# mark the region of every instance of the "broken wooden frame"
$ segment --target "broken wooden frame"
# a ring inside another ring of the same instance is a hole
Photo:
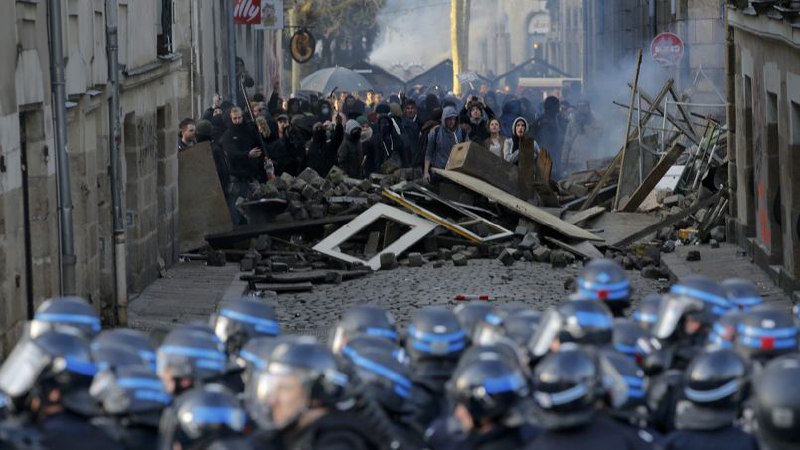
[[[444,227],[449,230],[474,242],[488,242],[502,239],[513,236],[513,232],[504,228],[437,195],[425,188],[414,184],[402,184],[391,189],[385,189],[382,195],[400,204],[409,210]],[[407,193],[419,194],[424,198],[434,202],[461,217],[462,220],[454,221],[418,204],[406,196]],[[486,236],[481,236],[466,227],[484,224],[487,229],[493,232]]]
[[[392,253],[398,255],[426,236],[438,226],[434,223],[385,204],[377,204],[337,230],[313,247],[315,251],[341,261],[352,263],[360,263],[375,270],[381,269],[381,255],[385,253]],[[366,261],[347,254],[341,251],[340,247],[347,241],[375,222],[382,219],[408,226],[410,230],[401,236],[373,257]]]

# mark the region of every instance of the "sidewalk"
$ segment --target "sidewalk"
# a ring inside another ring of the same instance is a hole
[[[222,301],[244,295],[248,283],[239,280],[239,264],[228,264],[224,267],[208,267],[201,261],[194,262],[178,263],[169,269],[165,278],[158,279],[130,302],[128,309],[130,327],[157,334],[169,332],[176,324],[188,323],[198,321],[207,323],[209,315],[214,312]]]
[[[776,302],[790,307],[793,303],[788,295],[775,284],[763,270],[751,262],[747,256],[740,256],[739,249],[735,244],[721,244],[719,249],[712,249],[708,245],[696,246],[679,246],[674,253],[662,254],[662,261],[677,279],[693,274],[706,276],[717,281],[722,281],[728,278],[742,278],[750,280],[757,285],[764,300],[768,302]],[[701,254],[701,260],[693,262],[686,261],[687,254],[693,250],[698,250]]]

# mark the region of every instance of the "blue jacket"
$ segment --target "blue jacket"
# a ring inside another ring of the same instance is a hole
[[[453,146],[469,140],[465,132],[457,125],[455,131],[448,130],[446,126],[446,120],[449,118],[458,118],[458,114],[454,108],[450,107],[446,107],[443,112],[441,125],[432,129],[429,133],[427,146],[425,156],[425,161],[431,162],[431,167],[435,168],[444,169],[448,161],[451,150]]]

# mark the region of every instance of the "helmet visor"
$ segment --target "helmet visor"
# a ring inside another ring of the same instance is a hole
[[[660,307],[658,318],[653,326],[652,332],[653,336],[659,339],[668,339],[674,334],[681,320],[688,311],[702,310],[702,304],[698,301],[683,297],[669,296],[665,298]]]
[[[542,357],[549,352],[553,343],[562,327],[562,317],[557,311],[552,310],[547,312],[543,318],[537,331],[532,337],[529,346],[531,354],[534,358]]]
[[[293,374],[275,374],[261,371],[255,374],[255,379],[248,385],[245,400],[246,407],[250,415],[263,430],[281,430],[292,424],[307,407],[309,397],[307,389],[301,379]]]
[[[29,392],[40,375],[51,362],[52,358],[30,339],[25,339],[18,344],[0,368],[0,390],[12,397],[19,397]]]
[[[493,345],[500,341],[503,335],[498,327],[485,323],[479,323],[476,329],[474,344],[484,346]]]

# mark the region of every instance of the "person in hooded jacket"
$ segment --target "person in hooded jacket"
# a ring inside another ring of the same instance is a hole
[[[352,119],[347,121],[345,128],[345,136],[338,150],[337,157],[338,166],[349,176],[355,178],[361,178],[364,155],[362,150],[361,137],[362,129],[358,122]]]
[[[520,158],[520,148],[523,143],[531,138],[528,134],[528,129],[529,129],[527,120],[522,117],[518,117],[513,124],[513,129],[514,131],[510,138],[506,139],[503,149],[504,158],[509,162],[518,163]],[[533,141],[533,146],[535,154],[538,155],[539,151],[539,147],[536,141]]]
[[[392,119],[387,115],[383,115],[379,117],[375,132],[371,140],[372,148],[370,153],[365,153],[366,159],[365,170],[367,174],[372,173],[380,173],[383,165],[386,161],[393,160],[399,165],[401,164],[401,157],[404,147],[404,143],[402,138],[397,132]]]
[[[401,122],[402,133],[404,140],[405,159],[404,166],[420,170],[423,168],[424,160],[424,154],[420,151],[421,147],[419,145],[421,129],[422,125],[419,119],[416,102],[409,98],[403,106],[403,116]]]
[[[501,133],[506,136],[512,136],[514,133],[514,124],[518,118],[522,117],[523,113],[521,104],[518,99],[509,99],[503,104],[502,113],[500,118],[502,127]]]
[[[458,114],[455,108],[449,106],[443,109],[441,125],[429,131],[423,173],[423,179],[428,183],[431,179],[430,169],[435,168],[444,169],[449,158],[452,147],[458,144],[469,141],[469,137],[458,125]]]
[[[565,137],[567,122],[561,114],[561,105],[558,98],[551,96],[546,99],[544,103],[544,113],[538,117],[534,125],[534,136],[537,142],[545,149],[549,152],[553,161],[553,175],[558,177],[561,173],[561,153]]]
[[[337,152],[344,138],[344,128],[341,115],[336,114],[335,123],[326,122],[328,125],[319,123],[315,124],[312,138],[308,145],[308,166],[324,177],[337,162]]]

